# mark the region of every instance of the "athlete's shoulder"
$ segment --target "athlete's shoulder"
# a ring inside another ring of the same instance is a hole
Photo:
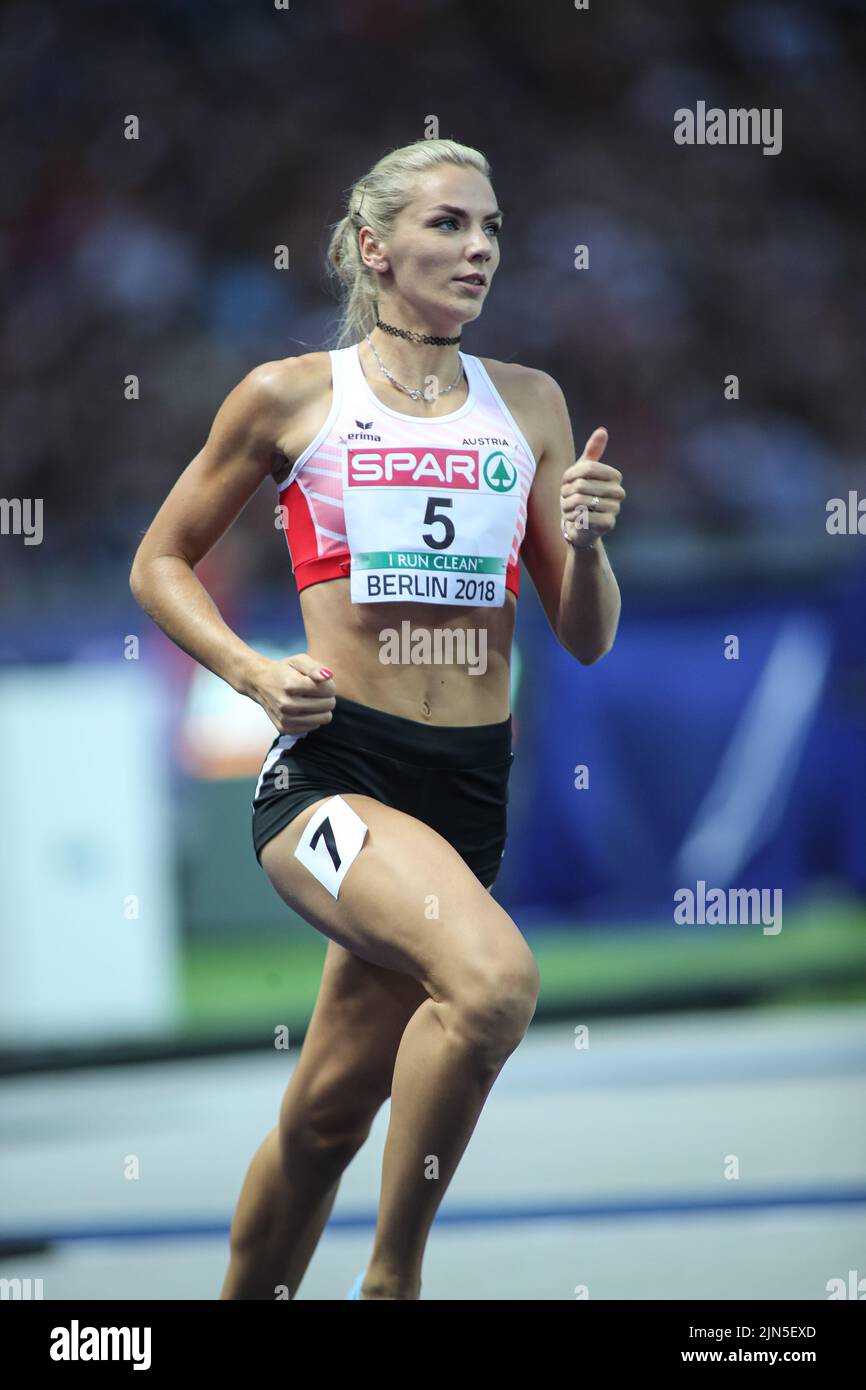
[[[513,362],[502,362],[495,359],[479,358],[489,375],[497,391],[520,426],[532,449],[535,459],[540,459],[544,448],[546,416],[550,407],[551,393],[558,389],[553,379],[544,371]]]
[[[492,359],[479,359],[487,369],[497,389],[509,406],[515,403],[543,422],[551,412],[559,414],[568,410],[564,394],[557,380],[544,370],[515,363],[502,363]]]
[[[512,393],[520,398],[532,399],[538,387],[546,381],[552,381],[548,374],[539,369],[530,367],[514,362],[505,362],[480,356],[477,360],[484,366],[500,394]]]
[[[245,380],[253,391],[289,406],[295,406],[304,395],[320,385],[330,384],[330,357],[328,351],[317,351],[261,363],[250,372]]]

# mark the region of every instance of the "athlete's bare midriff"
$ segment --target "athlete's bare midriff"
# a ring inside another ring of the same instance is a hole
[[[506,589],[504,607],[455,607],[419,602],[352,603],[349,577],[309,584],[299,595],[308,652],[332,670],[338,695],[403,717],[434,725],[475,725],[502,722],[510,713],[510,663],[517,602],[513,593]],[[295,409],[278,444],[280,454],[272,473],[277,484],[288,476],[291,466],[323,426],[331,407],[331,376],[328,352],[307,354],[302,365],[309,382],[301,409]],[[481,359],[538,460],[540,456],[539,425],[525,367]],[[467,399],[467,383],[430,405],[412,400],[385,381],[374,383],[367,375],[375,395],[385,406],[426,420],[455,411]]]

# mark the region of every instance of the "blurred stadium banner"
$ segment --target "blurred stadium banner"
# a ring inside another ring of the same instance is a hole
[[[138,663],[106,662],[12,668],[0,671],[0,724],[4,730],[0,787],[0,1045],[55,1042],[69,1046],[80,1039],[159,1036],[176,1025],[179,1011],[179,925],[162,689],[158,680]]]
[[[756,609],[728,602],[721,610],[624,620],[614,655],[583,671],[554,643],[541,646],[532,684],[540,693],[521,719],[522,756],[518,751],[506,873],[509,900],[561,913],[570,923],[609,917],[672,918],[674,891],[697,884],[781,889],[792,902],[813,876],[861,886],[866,882],[866,840],[845,833],[846,825],[863,824],[866,742],[862,726],[832,718],[835,624],[822,609],[799,602]],[[739,646],[736,657],[724,658],[733,637]]]

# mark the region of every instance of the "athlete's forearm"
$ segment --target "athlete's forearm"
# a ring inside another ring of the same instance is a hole
[[[620,590],[605,552],[602,541],[599,537],[593,546],[579,552],[569,545],[562,582],[559,613],[558,636],[563,646],[583,664],[590,664],[605,654],[613,645],[618,625],[621,608]]]
[[[250,695],[254,673],[266,663],[266,659],[243,642],[225,623],[215,603],[187,561],[178,556],[162,556],[151,560],[137,570],[134,565],[130,578],[130,587],[139,605],[175,644],[209,670],[223,679],[240,693]]]

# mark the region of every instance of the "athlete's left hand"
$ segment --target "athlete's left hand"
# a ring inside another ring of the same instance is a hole
[[[625,491],[621,486],[622,474],[610,465],[600,462],[608,439],[608,433],[604,427],[598,427],[590,436],[581,457],[564,472],[561,489],[562,535],[576,549],[589,548],[597,539],[610,533],[615,525]],[[590,504],[594,498],[598,498],[596,509],[590,510]]]

